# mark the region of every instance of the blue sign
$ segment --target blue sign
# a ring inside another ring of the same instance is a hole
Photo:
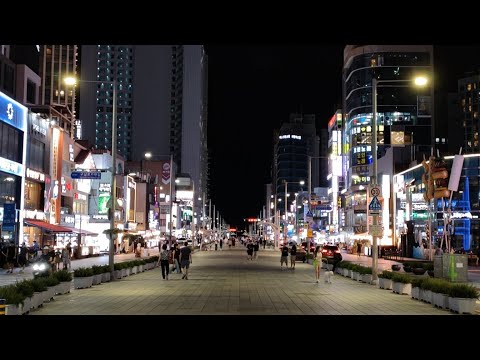
[[[71,173],[71,178],[74,179],[101,179],[101,172],[97,171],[90,172],[86,171],[76,171]]]
[[[369,210],[372,211],[380,211],[381,209],[381,204],[377,197],[378,196],[374,196],[371,201],[369,205]]]
[[[4,205],[3,224],[2,226],[4,231],[13,231],[16,223],[16,214],[15,203],[7,203],[5,204]]]
[[[313,219],[313,213],[310,211],[308,211],[306,215],[306,217],[312,217]]]
[[[332,206],[328,204],[320,204],[315,206],[315,210],[331,211],[332,210]]]
[[[0,120],[5,122],[22,131],[26,131],[26,124],[27,120],[26,118],[27,112],[27,108],[6,95],[0,91]]]

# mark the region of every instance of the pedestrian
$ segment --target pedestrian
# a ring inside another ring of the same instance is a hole
[[[283,270],[283,264],[284,262],[287,269],[288,267],[288,254],[289,250],[287,246],[287,244],[284,244],[281,249],[281,270]]]
[[[259,245],[257,241],[255,241],[253,247],[254,255],[253,257],[256,261],[258,258]]]
[[[218,249],[218,242],[216,239],[214,245],[215,247],[215,251],[219,250]]]
[[[69,251],[67,247],[64,247],[61,254],[63,266],[63,270],[67,270],[69,266],[70,260]]]
[[[167,246],[168,245],[164,244],[162,246],[162,250],[159,255],[159,259],[157,265],[160,264],[162,273],[162,276],[164,280],[168,280],[169,268],[169,251],[167,250]]]
[[[185,246],[180,249],[180,263],[182,271],[183,274],[182,279],[188,280],[188,272],[189,266],[192,262],[192,257],[191,250],[188,246],[186,241],[184,245]]]
[[[361,256],[362,246],[361,242],[359,240],[357,243],[357,256],[359,257]]]
[[[290,259],[291,269],[295,269],[296,258],[297,250],[296,245],[297,244],[293,243],[291,248],[290,251]]]
[[[26,245],[25,242],[24,242],[21,247],[19,253],[18,262],[21,267],[21,268],[20,272],[23,273],[24,271],[25,266],[27,262],[27,258],[28,250]]]
[[[247,258],[248,260],[252,260],[253,258],[253,244],[250,242],[246,245],[247,249]]]
[[[222,250],[223,246],[223,239],[220,239],[220,244],[219,242],[220,246],[220,250]]]
[[[315,274],[316,283],[319,283],[320,276],[320,272],[322,260],[322,253],[320,249],[320,246],[317,246],[314,252],[313,264],[314,268]]]

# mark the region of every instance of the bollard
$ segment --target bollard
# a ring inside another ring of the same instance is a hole
[[[6,301],[5,299],[0,299],[0,316],[3,315],[5,315]]]

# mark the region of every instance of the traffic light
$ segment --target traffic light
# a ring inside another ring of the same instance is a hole
[[[448,178],[449,176],[445,161],[443,158],[438,157],[433,159],[430,163],[431,176],[434,182],[434,198],[437,199],[450,196],[450,190],[448,190]]]
[[[423,181],[425,187],[425,191],[423,195],[425,201],[427,202],[433,199],[434,193],[434,184],[432,176],[432,167],[430,166],[432,163],[433,157],[430,157],[430,160],[428,164],[424,159],[422,162],[423,167],[425,172],[422,176],[422,183]]]

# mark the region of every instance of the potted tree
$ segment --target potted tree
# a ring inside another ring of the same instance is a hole
[[[29,312],[32,306],[32,297],[35,291],[35,290],[31,282],[31,280],[24,280],[20,282],[17,282],[16,286],[18,291],[24,295],[25,297],[22,308],[22,312],[20,313],[24,314]]]
[[[382,289],[388,289],[388,290],[392,289],[392,281],[393,273],[390,271],[384,270],[382,273],[378,274],[379,282],[379,287]]]
[[[11,284],[13,285],[8,285],[0,288],[0,298],[5,299],[6,303],[6,308],[5,315],[18,315],[22,314],[22,306],[26,297],[17,287],[18,286]]]
[[[394,273],[392,279],[393,282],[392,287],[393,292],[400,294],[404,294],[411,295],[411,278],[405,274],[398,273]]]

